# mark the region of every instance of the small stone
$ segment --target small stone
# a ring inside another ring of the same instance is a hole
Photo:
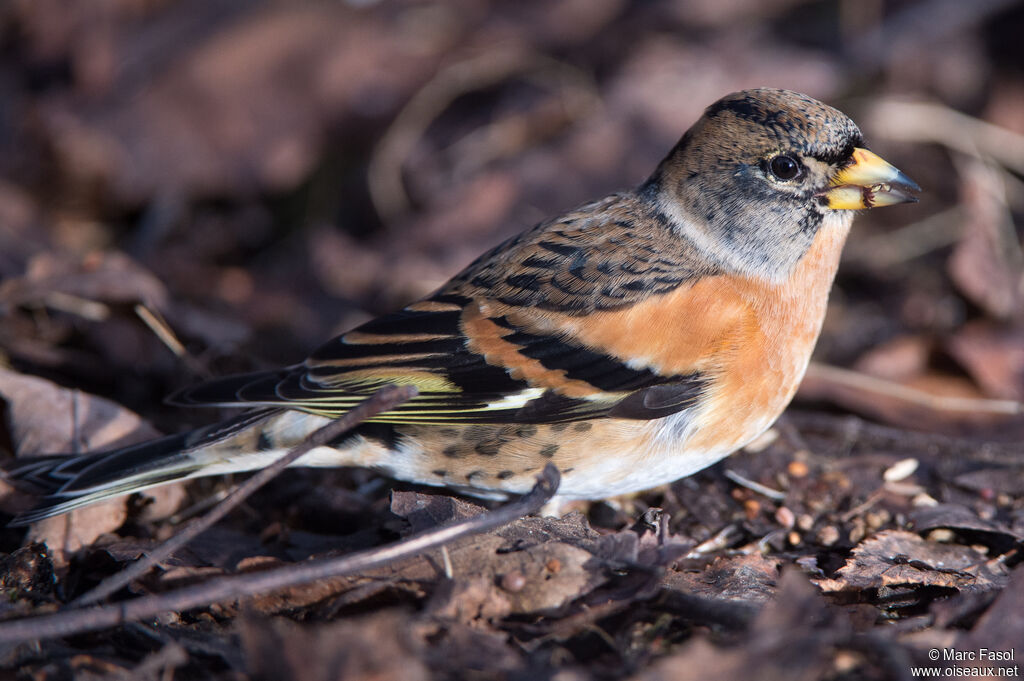
[[[789,463],[787,467],[787,471],[790,476],[796,478],[802,478],[807,476],[809,472],[809,469],[806,463],[802,461],[794,460]]]
[[[508,592],[515,593],[521,591],[526,585],[526,577],[520,572],[514,571],[502,575],[500,582],[501,588]]]
[[[838,542],[840,538],[839,530],[834,526],[830,525],[823,527],[817,534],[817,542],[825,546],[831,546]]]
[[[930,541],[941,543],[950,543],[955,539],[955,534],[951,529],[945,528],[936,528],[928,532],[927,539]]]
[[[775,513],[775,519],[780,525],[788,529],[792,528],[795,525],[796,519],[795,515],[792,510],[785,506],[780,506]]]
[[[913,506],[918,507],[933,507],[938,505],[939,503],[935,498],[924,492],[921,492],[913,497],[912,502]]]
[[[873,531],[880,528],[891,520],[891,513],[883,508],[882,510],[869,512],[865,514],[865,521],[869,529]]]
[[[919,465],[919,461],[914,458],[907,458],[901,460],[894,464],[884,471],[883,478],[886,482],[897,482],[905,479],[914,473],[917,469]]]

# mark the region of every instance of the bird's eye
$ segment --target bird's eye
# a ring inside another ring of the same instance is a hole
[[[798,162],[789,156],[784,155],[780,155],[771,159],[768,164],[769,171],[777,178],[781,180],[792,180],[799,176],[801,170]]]

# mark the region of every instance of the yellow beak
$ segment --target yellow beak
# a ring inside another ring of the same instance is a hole
[[[820,195],[826,199],[829,208],[839,210],[857,210],[909,202],[916,202],[917,198],[909,192],[920,192],[920,187],[902,172],[869,150],[855,147],[852,157],[853,162],[836,173],[831,182],[831,187]]]

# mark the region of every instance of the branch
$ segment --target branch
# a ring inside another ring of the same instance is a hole
[[[312,433],[282,456],[235,488],[224,500],[204,516],[198,518],[165,542],[128,567],[104,580],[94,588],[71,602],[71,606],[82,606],[101,601],[129,584],[172,555],[203,532],[218,522],[256,491],[297,460],[315,448],[326,445],[369,418],[394,408],[415,396],[417,392],[414,386],[386,385],[354,408]]]
[[[341,557],[311,561],[270,570],[218,578],[204,583],[169,592],[112,604],[72,609],[54,614],[0,622],[0,644],[14,644],[85,633],[155,616],[167,612],[184,610],[359,572],[404,559],[468,536],[497,528],[538,510],[555,495],[560,481],[560,476],[556,467],[548,463],[531,492],[518,500],[492,511],[458,522],[427,531],[390,545]]]

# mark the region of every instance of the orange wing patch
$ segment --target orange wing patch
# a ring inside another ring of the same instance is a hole
[[[527,381],[532,387],[553,389],[565,396],[575,398],[586,398],[592,396],[600,392],[586,382],[567,378],[565,371],[548,369],[539,361],[526,356],[520,352],[521,347],[502,338],[509,333],[507,328],[501,327],[484,314],[477,302],[466,306],[462,318],[462,330],[467,339],[467,346],[470,350],[483,356],[489,364],[504,367],[512,378]]]

